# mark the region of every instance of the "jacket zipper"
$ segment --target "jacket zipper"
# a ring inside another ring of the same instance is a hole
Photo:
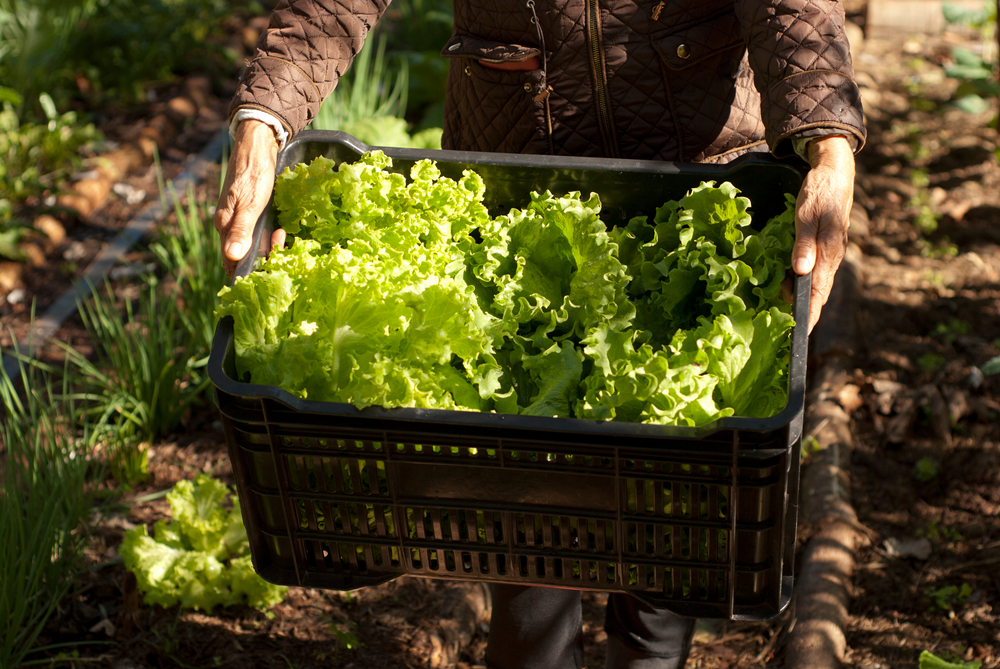
[[[588,20],[588,38],[590,55],[594,76],[599,128],[606,157],[619,158],[620,154],[615,131],[610,112],[611,107],[606,85],[606,73],[603,55],[603,43],[600,25],[599,0],[586,0],[586,4]]]

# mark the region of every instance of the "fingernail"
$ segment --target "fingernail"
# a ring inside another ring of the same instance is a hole
[[[227,245],[226,254],[232,259],[241,259],[244,254],[244,244],[240,242],[233,242]]]
[[[803,275],[807,273],[811,270],[810,264],[806,258],[799,258],[794,261],[793,268],[796,273],[800,275]]]

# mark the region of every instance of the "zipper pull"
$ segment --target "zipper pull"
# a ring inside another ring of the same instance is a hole
[[[652,13],[652,20],[657,21],[661,13],[665,6],[665,0],[659,0],[661,1],[657,4]]]

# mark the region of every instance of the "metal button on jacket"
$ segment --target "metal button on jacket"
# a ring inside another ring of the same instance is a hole
[[[688,59],[691,55],[691,51],[688,45],[681,43],[677,48],[677,55],[682,59]]]

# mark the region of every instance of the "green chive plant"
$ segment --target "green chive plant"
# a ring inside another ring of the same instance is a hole
[[[223,265],[219,237],[211,223],[211,209],[206,201],[198,201],[193,190],[188,191],[186,208],[170,187],[165,190],[161,179],[160,192],[170,191],[177,226],[160,231],[156,240],[149,247],[163,272],[175,281],[175,290],[180,303],[178,318],[191,340],[189,346],[200,367],[206,364],[217,321],[214,314],[219,301],[218,292],[228,282]]]
[[[80,306],[80,314],[90,336],[95,355],[89,357],[66,345],[61,345],[79,381],[73,392],[74,399],[84,405],[93,422],[92,443],[105,446],[113,477],[127,485],[142,480],[146,475],[148,446],[154,440],[176,429],[189,409],[207,400],[210,383],[206,369],[216,321],[214,314],[218,292],[226,282],[217,234],[211,226],[209,205],[189,191],[186,206],[160,179],[160,193],[171,193],[176,224],[160,231],[149,249],[157,261],[158,271],[141,275],[137,283],[125,284],[119,290],[125,296],[123,308],[119,307],[115,289],[109,281]]]
[[[62,644],[35,647],[42,630],[72,586],[87,535],[87,522],[95,493],[87,481],[103,479],[101,467],[91,455],[88,422],[68,390],[72,376],[64,373],[61,384],[55,384],[53,370],[37,362],[29,364],[21,363],[19,382],[24,391],[20,395],[14,381],[0,368],[0,446],[0,477],[3,487],[0,497],[0,667],[16,667],[48,662],[44,660],[25,661],[29,654],[54,649]]]
[[[368,118],[402,117],[406,110],[408,74],[404,63],[397,73],[390,73],[385,55],[385,39],[368,39],[352,63],[349,73],[341,78],[336,89],[324,102],[310,127],[316,129],[340,129],[349,124]]]
[[[393,0],[377,30],[390,34],[391,54],[405,60],[408,68],[409,82],[407,118],[415,123],[415,128],[422,129],[442,126],[443,120],[443,103],[445,95],[448,69],[448,60],[440,58],[440,48],[452,35],[453,17],[451,0]]]
[[[179,425],[188,408],[202,399],[210,383],[204,368],[201,341],[188,336],[188,329],[175,291],[161,291],[161,282],[152,274],[140,279],[138,300],[125,298],[124,316],[119,308],[111,282],[106,283],[103,292],[96,291],[88,301],[80,305],[80,313],[92,341],[96,355],[95,362],[68,346],[63,346],[68,359],[82,378],[82,389],[73,395],[77,400],[85,403],[97,429],[93,435],[94,442],[110,443],[121,455],[124,474],[141,478],[146,448],[151,441],[170,432]]]
[[[411,137],[408,132],[405,117],[408,93],[408,61],[402,60],[399,69],[394,73],[389,70],[385,52],[385,39],[376,40],[368,40],[352,64],[350,72],[340,81],[336,90],[324,102],[309,128],[325,130],[341,130],[372,146],[388,146],[410,148],[440,148],[441,129],[436,128],[422,131]]]
[[[158,271],[141,277],[138,285],[126,286],[122,292],[139,291],[138,300],[125,299],[124,312],[119,308],[110,282],[81,306],[81,315],[93,342],[97,359],[91,360],[71,348],[63,347],[84,382],[76,397],[87,405],[99,428],[93,437],[109,447],[112,472],[118,480],[129,483],[141,480],[146,472],[148,443],[178,427],[189,408],[207,401],[210,382],[206,369],[216,322],[214,313],[218,300],[217,293],[226,283],[218,236],[211,224],[210,206],[189,190],[186,204],[160,179],[160,193],[170,193],[176,224],[161,230],[148,248],[157,261]]]

